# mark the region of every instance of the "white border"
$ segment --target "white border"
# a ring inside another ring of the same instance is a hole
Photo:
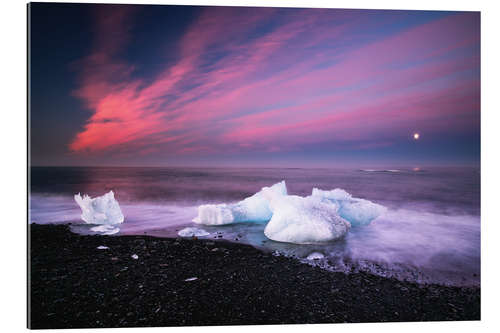
[[[337,0],[333,1],[319,0],[228,0],[194,1],[179,0],[171,1],[82,1],[64,1],[67,2],[88,2],[166,4],[226,5],[349,8],[451,10],[481,11],[482,29],[482,154],[482,287],[482,321],[476,322],[421,323],[305,325],[183,328],[169,328],[175,332],[191,332],[196,331],[231,332],[235,329],[250,333],[255,330],[297,332],[303,329],[313,329],[318,332],[337,330],[353,332],[369,331],[392,332],[412,332],[450,330],[461,332],[482,331],[500,327],[497,323],[500,275],[498,258],[499,250],[499,233],[500,216],[498,206],[498,197],[500,165],[499,150],[500,140],[498,90],[499,66],[500,56],[498,38],[500,17],[497,2],[493,1],[453,0],[449,1],[423,0],[416,1],[366,0]],[[1,53],[1,95],[0,124],[2,167],[0,209],[2,226],[1,255],[1,326],[8,332],[24,331],[26,327],[26,3],[18,0],[3,0],[1,4],[0,16],[2,49]],[[136,332],[144,329],[126,329],[131,332]],[[154,328],[149,331],[159,331],[165,328]]]

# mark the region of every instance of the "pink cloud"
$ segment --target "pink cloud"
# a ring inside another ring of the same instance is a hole
[[[147,84],[138,79],[130,79],[135,67],[118,59],[128,40],[130,11],[103,14],[97,19],[96,30],[100,35],[90,55],[77,63],[81,71],[80,86],[75,93],[92,112],[88,121],[70,144],[70,149],[76,153],[97,153],[123,149],[144,154],[160,152],[190,154],[216,151],[222,149],[234,151],[284,151],[306,144],[329,141],[354,142],[365,148],[385,146],[416,124],[426,126],[428,131],[459,130],[479,111],[478,80],[459,78],[469,71],[478,70],[479,56],[453,53],[479,44],[477,31],[463,24],[468,15],[451,15],[384,38],[340,49],[330,46],[349,44],[353,29],[361,23],[354,19],[334,21],[329,11],[304,10],[283,20],[281,24],[257,37],[249,38],[249,34],[263,24],[273,23],[275,9],[241,11],[231,7],[215,11],[205,10],[178,41],[178,61],[165,67]],[[204,69],[205,57],[215,49],[224,54]],[[109,36],[104,33],[111,28],[116,32]],[[370,142],[375,136],[380,142]]]

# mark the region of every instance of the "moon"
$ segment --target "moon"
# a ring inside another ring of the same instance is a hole
[[[414,133],[413,136],[414,140],[418,140],[420,136],[420,134],[418,133]]]

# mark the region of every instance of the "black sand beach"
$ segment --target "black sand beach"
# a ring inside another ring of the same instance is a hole
[[[361,273],[348,274],[328,272],[299,262],[291,258],[277,257],[249,246],[219,241],[188,239],[168,239],[145,236],[83,236],[72,233],[67,226],[43,225],[32,224],[30,228],[30,255],[31,265],[29,275],[31,306],[28,323],[31,329],[152,326],[232,325],[365,322],[480,320],[480,289],[423,285]],[[110,249],[96,249],[103,245]]]

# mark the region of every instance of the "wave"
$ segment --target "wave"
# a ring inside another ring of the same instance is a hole
[[[402,172],[402,170],[396,169],[361,169],[358,171],[362,172],[366,172],[383,173],[397,173]]]

